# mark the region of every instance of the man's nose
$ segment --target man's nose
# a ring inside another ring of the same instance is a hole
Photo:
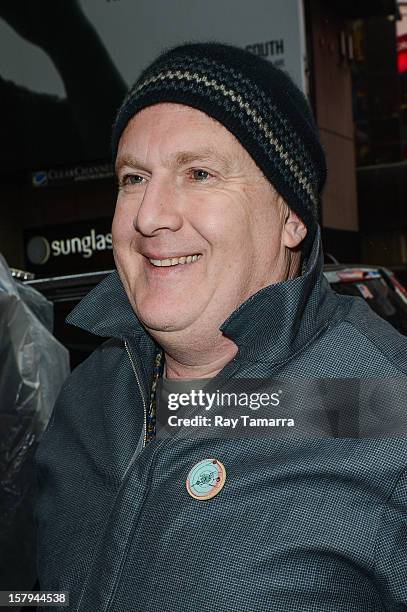
[[[180,210],[175,187],[170,185],[170,180],[163,178],[155,177],[150,179],[145,190],[142,202],[135,217],[133,222],[135,229],[144,235],[149,236],[155,235],[160,230],[166,229],[172,231],[176,231],[182,227],[183,219]]]

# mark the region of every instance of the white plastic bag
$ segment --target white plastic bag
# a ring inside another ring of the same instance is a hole
[[[0,253],[0,590],[29,590],[34,586],[36,579],[36,534],[33,511],[36,499],[36,482],[33,459],[39,439],[47,424],[60,389],[70,372],[68,350],[52,335],[53,315],[53,304],[37,291],[14,280],[4,259]]]

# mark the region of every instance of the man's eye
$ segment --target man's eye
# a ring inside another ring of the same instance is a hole
[[[210,176],[209,172],[206,171],[201,169],[197,169],[192,171],[192,175],[195,181],[205,181]]]
[[[141,184],[145,178],[141,176],[134,174],[126,174],[120,181],[120,186],[133,185]]]
[[[134,185],[139,185],[144,182],[144,177],[139,175],[140,174],[126,174],[121,178],[119,180],[119,189],[122,187],[126,187]]]

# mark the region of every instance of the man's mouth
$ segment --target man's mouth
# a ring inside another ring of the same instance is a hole
[[[157,267],[166,267],[175,266],[180,264],[183,265],[193,263],[199,260],[202,256],[202,254],[195,254],[191,255],[183,256],[179,257],[175,257],[164,259],[154,259],[148,258],[148,261],[153,265]]]

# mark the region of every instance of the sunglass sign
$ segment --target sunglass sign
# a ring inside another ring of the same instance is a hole
[[[112,251],[111,218],[70,224],[32,229],[25,233],[25,250],[26,268],[41,277],[51,274],[56,275],[104,270],[115,268]]]

